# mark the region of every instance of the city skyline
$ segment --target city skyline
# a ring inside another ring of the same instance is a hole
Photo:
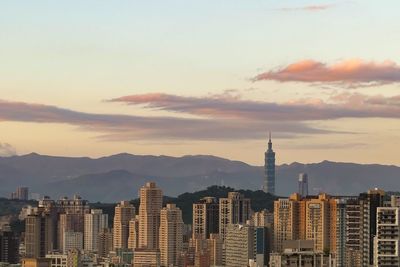
[[[190,4],[176,0],[167,3],[162,1],[143,2],[73,1],[26,3],[7,1],[0,3],[0,33],[5,36],[0,44],[2,81],[0,85],[0,155],[27,154],[33,152],[46,155],[99,157],[123,152],[138,154],[180,156],[190,154],[209,154],[242,161],[255,165],[263,165],[262,156],[269,131],[273,132],[275,146],[279,153],[277,164],[299,161],[307,163],[325,160],[364,163],[398,164],[396,153],[400,145],[394,141],[400,128],[399,119],[400,109],[399,105],[400,59],[397,52],[399,44],[397,1],[388,1],[383,5],[376,1],[230,1],[226,4],[207,1]]]

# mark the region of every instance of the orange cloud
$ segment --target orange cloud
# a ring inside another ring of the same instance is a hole
[[[312,60],[305,60],[292,63],[285,67],[278,69],[265,72],[258,75],[254,78],[254,81],[271,80],[281,82],[295,82],[318,83],[336,83],[350,87],[359,87],[400,82],[400,66],[392,61],[375,62],[373,61],[366,61],[359,59],[351,59],[328,65],[324,63]]]

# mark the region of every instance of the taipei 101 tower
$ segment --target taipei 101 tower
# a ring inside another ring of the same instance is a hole
[[[265,166],[264,175],[264,182],[263,191],[274,195],[275,193],[275,153],[272,148],[271,136],[271,132],[269,135],[268,149],[265,153],[265,163],[264,168]]]

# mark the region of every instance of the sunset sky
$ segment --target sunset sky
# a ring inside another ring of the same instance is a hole
[[[262,166],[269,130],[272,134],[278,163],[333,161],[392,164],[399,165],[400,135],[400,0],[321,1],[271,0],[188,1],[183,0],[113,1],[94,0],[34,1],[5,0],[0,2],[0,156],[35,152],[51,155],[99,157],[117,153],[164,155],[210,154]]]

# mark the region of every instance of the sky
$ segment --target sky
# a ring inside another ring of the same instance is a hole
[[[278,163],[331,161],[391,164],[398,165],[400,119],[400,33],[399,0],[323,1],[285,1],[259,0],[199,1],[157,0],[141,1],[127,0],[109,1],[97,0],[35,1],[3,0],[0,4],[0,156],[33,153],[50,155],[99,157],[124,152],[135,154],[169,155],[173,156],[209,154],[262,166],[269,132],[271,132]]]

